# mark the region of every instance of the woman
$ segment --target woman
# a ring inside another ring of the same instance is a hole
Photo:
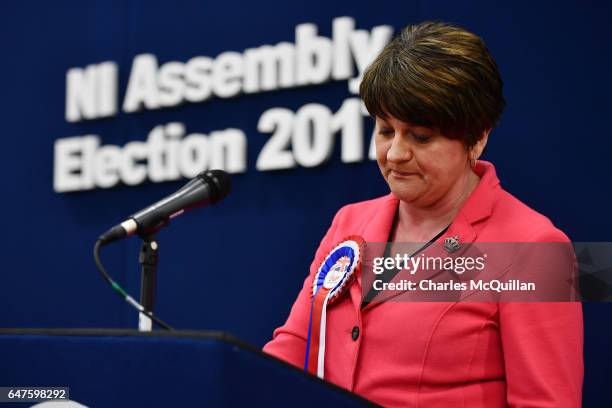
[[[385,406],[464,407],[580,407],[583,374],[582,351],[582,315],[580,303],[426,302],[364,302],[359,271],[354,282],[347,281],[343,293],[336,294],[333,304],[324,303],[322,339],[313,338],[313,317],[317,320],[316,283],[327,259],[347,236],[358,236],[366,242],[436,242],[459,246],[474,242],[568,242],[568,238],[545,217],[532,210],[501,188],[492,164],[478,160],[504,108],[501,78],[496,64],[480,37],[453,25],[427,22],[405,28],[379,55],[366,72],[359,90],[368,110],[376,120],[376,148],[378,165],[392,192],[388,196],[346,206],[337,213],[316,254],[308,276],[285,325],[277,329],[264,351],[300,367],[318,362],[312,357],[312,342],[324,341],[324,353],[318,352],[319,376]]]

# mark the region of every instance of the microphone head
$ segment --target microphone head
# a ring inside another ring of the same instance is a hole
[[[231,180],[230,175],[226,172],[222,170],[210,170],[199,173],[196,177],[201,179],[211,187],[211,203],[213,204],[217,202],[226,197],[229,193],[231,189]]]

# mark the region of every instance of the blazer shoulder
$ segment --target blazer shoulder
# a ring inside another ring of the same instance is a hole
[[[346,204],[338,210],[335,217],[339,222],[348,218],[353,219],[356,217],[362,218],[366,218],[377,213],[383,205],[384,206],[388,201],[396,199],[390,194],[371,199],[353,203]]]
[[[364,229],[370,221],[380,215],[382,210],[386,210],[390,203],[398,199],[390,193],[386,195],[368,200],[352,203],[345,205],[338,210],[333,220],[333,224],[337,229],[343,233],[350,231],[360,231]]]
[[[357,213],[368,212],[376,212],[380,206],[384,205],[388,201],[394,199],[391,193],[386,195],[363,201],[352,203],[347,204],[340,208],[338,213],[342,212],[344,216],[345,215],[353,215]]]
[[[495,216],[496,221],[506,225],[508,229],[512,231],[513,239],[525,242],[570,242],[568,236],[558,228],[554,224],[549,218],[535,210],[511,194],[500,188],[499,198],[495,204],[493,213]]]

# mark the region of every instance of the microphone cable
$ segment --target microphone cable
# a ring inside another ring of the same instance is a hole
[[[141,313],[149,318],[159,326],[168,331],[175,331],[172,327],[159,318],[148,311],[138,302],[132,297],[116,282],[111,278],[102,264],[99,254],[103,242],[100,239],[95,242],[93,253],[95,262],[98,269],[103,278],[114,290],[119,296]]]

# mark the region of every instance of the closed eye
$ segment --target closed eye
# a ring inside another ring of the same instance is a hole
[[[378,132],[380,135],[388,137],[388,136],[392,136],[395,133],[393,129],[385,128],[380,128]]]
[[[413,137],[416,142],[422,144],[428,143],[431,139],[431,137],[426,135],[419,134],[413,133]]]

